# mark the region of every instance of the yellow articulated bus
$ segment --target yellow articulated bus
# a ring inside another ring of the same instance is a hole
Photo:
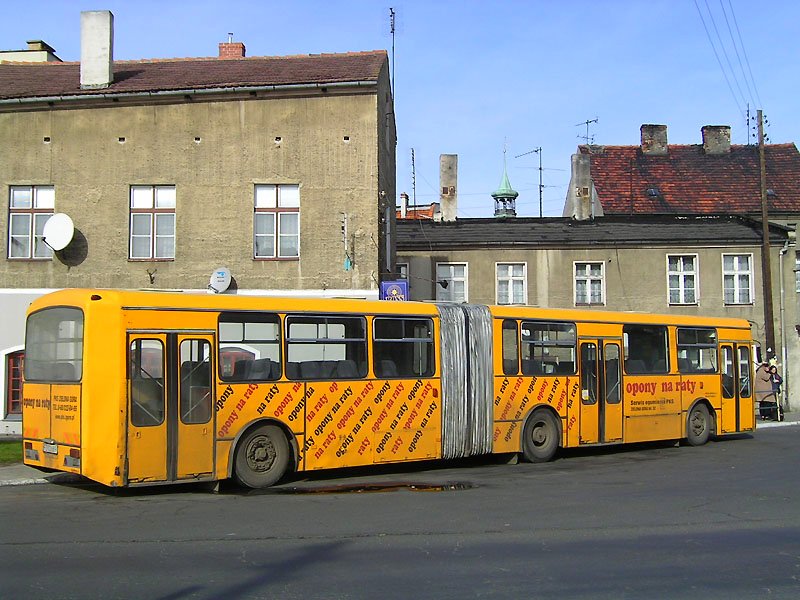
[[[289,472],[499,453],[520,453],[527,461],[550,461],[559,448],[679,439],[698,446],[714,436],[755,430],[750,326],[743,320],[497,306],[326,299],[275,298],[131,291],[70,289],[43,296],[32,303],[27,316],[23,398],[24,461],[32,467],[77,473],[108,486],[133,486],[235,478],[241,485],[258,488],[272,485]]]

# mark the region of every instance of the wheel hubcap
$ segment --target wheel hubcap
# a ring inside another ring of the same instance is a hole
[[[535,425],[532,432],[532,441],[536,446],[540,446],[546,443],[548,438],[548,433],[546,424],[540,422]]]
[[[249,444],[247,450],[247,464],[252,470],[262,472],[269,470],[275,461],[276,457],[276,450],[271,440],[266,436],[256,436]]]

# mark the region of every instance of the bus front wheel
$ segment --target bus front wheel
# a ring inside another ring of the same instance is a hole
[[[263,425],[250,430],[238,444],[235,457],[235,478],[242,485],[252,488],[263,488],[271,486],[283,477],[288,467],[290,453],[288,440],[280,428],[272,425]]]
[[[699,446],[704,444],[709,440],[711,429],[711,418],[708,410],[706,406],[702,404],[697,404],[691,411],[688,417],[687,426],[687,442],[693,446]]]
[[[559,445],[559,427],[555,416],[548,410],[537,410],[527,418],[523,434],[523,458],[529,462],[547,462],[553,458]]]

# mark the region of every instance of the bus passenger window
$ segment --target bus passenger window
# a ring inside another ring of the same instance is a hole
[[[79,382],[82,378],[83,352],[84,318],[82,311],[76,308],[62,307],[45,308],[28,316],[26,327],[25,346],[24,379],[29,382],[39,381],[44,382]]]
[[[367,373],[366,319],[362,317],[331,315],[288,315],[286,319],[286,374],[289,379],[314,380],[326,380],[357,379],[365,377]]]
[[[376,378],[408,378],[431,377],[434,373],[433,323],[431,319],[421,318],[398,318],[376,317],[373,322],[373,367]]]
[[[717,339],[716,330],[711,328],[677,328],[677,337],[678,372],[683,373],[717,373]]]
[[[517,375],[519,371],[519,337],[517,323],[515,320],[505,319],[502,325],[502,359],[503,373],[506,375]]]
[[[625,372],[629,374],[657,374],[669,372],[668,359],[667,330],[666,326],[640,325],[624,325],[623,329],[625,349]]]
[[[280,317],[275,313],[239,313],[227,312],[221,314],[219,320],[219,344],[218,361],[221,380],[228,382],[259,381],[275,381],[281,378],[280,349]]]
[[[131,343],[129,372],[130,380],[130,420],[132,425],[139,427],[157,426],[164,422],[165,397],[163,367],[164,354],[162,342],[156,339],[136,339]]]
[[[576,329],[574,323],[544,322],[523,322],[521,327],[522,375],[570,375],[575,373],[576,339]]]

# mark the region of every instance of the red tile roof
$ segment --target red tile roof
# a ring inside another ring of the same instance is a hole
[[[80,85],[80,64],[76,62],[24,63],[0,63],[0,99],[8,99],[117,93],[126,93],[275,85],[324,84],[362,81],[377,82],[382,68],[387,59],[386,51],[367,52],[230,59],[209,58],[126,61],[115,61],[113,66],[114,82],[107,88],[96,90],[81,90]]]
[[[732,144],[730,153],[710,155],[704,153],[702,145],[669,145],[667,156],[645,156],[639,146],[579,146],[579,152],[590,155],[592,180],[605,214],[632,214],[637,213],[666,214],[761,213],[758,146]],[[768,195],[769,211],[800,213],[800,154],[793,143],[769,145],[765,146],[766,187],[775,193]],[[648,188],[656,188],[659,193],[656,197],[648,194]]]
[[[420,207],[409,207],[406,212],[405,220],[432,220],[434,217],[439,205],[435,203],[428,206]],[[396,209],[396,219],[403,219],[401,212],[401,209]]]

